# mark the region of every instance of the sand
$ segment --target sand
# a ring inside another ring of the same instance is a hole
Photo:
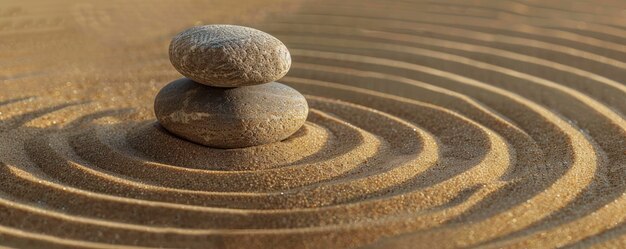
[[[0,5],[0,246],[23,248],[107,248],[136,247],[235,248],[533,248],[626,247],[626,15],[626,4],[620,1],[416,1],[356,0],[334,1],[146,1],[19,1]],[[254,27],[274,35],[289,47],[294,62],[288,75],[280,81],[304,93],[312,110],[303,129],[281,143],[236,150],[218,150],[189,143],[165,132],[155,121],[152,106],[155,95],[163,85],[180,77],[166,56],[170,38],[191,25],[229,23]]]

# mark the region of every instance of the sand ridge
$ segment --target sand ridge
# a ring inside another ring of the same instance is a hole
[[[12,247],[78,248],[158,247],[211,248],[525,248],[582,247],[617,248],[626,246],[626,77],[626,33],[623,26],[625,4],[618,1],[390,1],[382,0],[237,2],[219,1],[134,1],[130,3],[70,0],[49,4],[19,0],[0,10],[0,76],[0,245]],[[218,150],[192,144],[170,135],[156,123],[152,109],[153,98],[160,87],[181,76],[170,66],[166,51],[171,37],[188,26],[205,23],[233,23],[255,27],[276,36],[288,46],[293,58],[292,70],[281,81],[306,95],[311,111],[305,127],[281,143],[236,150]]]

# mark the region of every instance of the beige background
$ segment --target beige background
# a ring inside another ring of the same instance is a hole
[[[353,0],[339,1],[28,1],[5,1],[0,6],[0,245],[23,248],[123,247],[264,248],[408,248],[509,247],[513,248],[592,247],[618,248],[626,246],[626,84],[626,5],[621,1],[418,1]],[[168,62],[167,49],[171,37],[189,26],[216,23],[233,23],[259,28],[281,39],[292,52],[293,67],[282,81],[305,94],[312,108],[307,125],[289,140],[261,147],[230,151],[209,149],[175,138],[157,127],[152,111],[153,97],[164,84],[181,77]]]

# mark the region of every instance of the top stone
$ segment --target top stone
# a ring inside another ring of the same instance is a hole
[[[232,25],[207,25],[193,27],[180,33],[172,39],[169,49],[170,60],[174,67],[183,75],[199,83],[216,87],[235,87],[261,84],[271,82],[282,78],[289,70],[291,63],[290,53],[285,45],[278,39],[264,32],[252,28]]]

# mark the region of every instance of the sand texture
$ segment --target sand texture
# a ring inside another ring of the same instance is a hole
[[[617,0],[435,1],[401,0],[284,1],[116,0],[54,1],[8,0],[0,4],[0,245],[19,248],[110,248],[133,247],[203,248],[549,248],[626,248],[626,2]],[[156,123],[152,107],[157,91],[166,84],[181,77],[168,61],[168,45],[173,36],[192,25],[228,23],[254,27],[276,36],[289,47],[293,63],[288,75],[280,81],[304,93],[311,108],[306,125],[285,141],[246,149],[220,150],[196,145],[170,135]]]

